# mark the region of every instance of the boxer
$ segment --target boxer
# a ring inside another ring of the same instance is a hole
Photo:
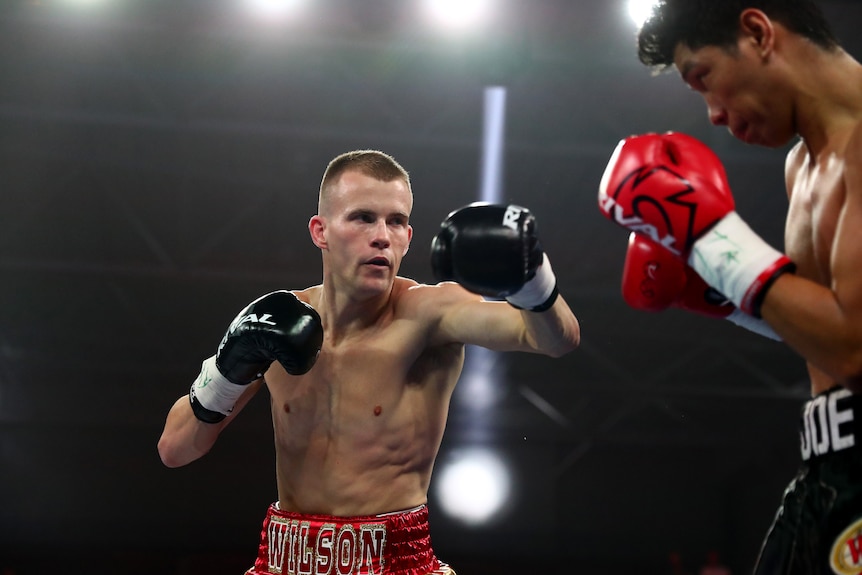
[[[184,466],[204,455],[263,385],[269,390],[275,445],[277,499],[269,508],[263,523],[258,558],[248,573],[442,575],[454,573],[433,551],[428,528],[427,492],[445,428],[450,400],[463,366],[467,344],[499,351],[521,351],[559,357],[578,347],[580,324],[559,292],[549,260],[538,239],[536,219],[528,209],[515,205],[473,204],[454,211],[446,217],[432,243],[431,261],[437,284],[423,284],[397,274],[414,234],[409,220],[414,200],[408,173],[391,156],[376,150],[358,150],[334,157],[325,171],[319,191],[318,213],[309,220],[309,236],[322,254],[322,283],[304,289],[274,292],[256,300],[232,321],[213,358],[206,359],[190,393],[179,398],[170,410],[157,449],[168,467]],[[200,502],[217,510],[222,501]]]
[[[802,408],[800,420],[801,462],[797,475],[789,485],[759,555],[755,575],[858,575],[862,569],[862,449],[860,433],[862,372],[862,66],[841,47],[814,0],[661,0],[638,34],[640,61],[657,70],[675,68],[689,88],[704,98],[710,121],[746,143],[778,148],[796,139],[785,160],[785,176],[788,199],[783,252],[766,243],[737,212],[721,161],[706,145],[684,134],[643,134],[621,140],[600,181],[599,204],[603,214],[631,231],[678,262],[684,276],[690,271],[758,325],[765,325],[808,362],[812,398]],[[690,302],[672,274],[659,280],[668,307]]]

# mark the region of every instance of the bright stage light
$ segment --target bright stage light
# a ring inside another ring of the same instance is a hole
[[[109,2],[106,0],[64,0],[63,3],[65,5],[74,8],[88,8],[101,6],[106,4]]]
[[[500,370],[502,361],[498,353],[487,349],[475,346],[469,346],[465,363],[457,390],[460,402],[475,415],[474,423],[487,417],[489,411],[501,396],[501,381],[504,377]]]
[[[477,525],[492,519],[503,507],[508,497],[510,489],[510,474],[503,462],[493,453],[485,449],[477,448],[469,448],[453,454],[451,459],[444,462],[436,482],[437,490],[442,510],[450,516],[472,525]]]
[[[628,14],[638,28],[643,24],[650,15],[657,1],[658,0],[628,0]]]
[[[483,19],[489,10],[491,0],[425,0],[426,8],[434,20],[441,24],[451,28],[465,29],[475,25]]]
[[[303,0],[246,0],[246,4],[253,13],[262,18],[271,19],[277,19],[289,16],[297,12],[303,3]]]

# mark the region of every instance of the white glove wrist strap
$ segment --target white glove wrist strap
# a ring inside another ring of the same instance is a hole
[[[792,262],[783,254],[769,245],[752,230],[735,211],[731,211],[703,236],[695,242],[688,259],[688,264],[712,287],[723,294],[741,310],[750,314],[756,314],[763,292],[781,269],[792,266]]]
[[[192,384],[190,391],[190,397],[208,410],[226,415],[230,414],[238,398],[249,386],[235,384],[231,382],[220,373],[216,366],[215,355],[202,362],[201,372]]]
[[[771,327],[766,321],[743,312],[738,309],[734,309],[725,319],[752,332],[776,341],[782,341],[782,339]]]
[[[537,269],[535,276],[523,285],[519,291],[518,291],[505,299],[514,306],[522,309],[531,310],[537,308],[548,309],[544,306],[555,293],[556,287],[556,278],[546,254],[543,254],[543,260]]]

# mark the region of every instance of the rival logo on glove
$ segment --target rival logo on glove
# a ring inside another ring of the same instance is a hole
[[[521,215],[524,210],[515,205],[508,205],[504,214],[502,224],[511,229],[517,231]]]
[[[639,285],[639,291],[644,297],[651,300],[656,298],[656,293],[655,287],[658,280],[658,274],[662,265],[658,261],[652,260],[645,263],[642,269],[643,275]]]
[[[272,316],[273,315],[268,313],[264,314],[259,317],[254,313],[252,313],[236,319],[230,327],[229,331],[232,332],[241,325],[248,322],[255,323],[262,323],[275,326],[276,322],[269,321]]]
[[[607,190],[607,181],[602,182],[599,197],[599,208],[608,216],[619,224],[631,230],[647,236],[673,253],[681,256],[694,240],[693,233],[697,204],[682,200],[683,196],[690,194],[695,190],[685,178],[663,166],[654,167],[640,166],[627,175],[610,196]],[[637,188],[651,178],[671,179],[679,185],[671,187],[676,190],[665,196],[662,202],[656,201],[654,189],[650,195],[637,193]],[[687,220],[688,225],[685,234],[686,240],[685,245],[676,248],[671,221]],[[652,224],[646,222],[640,215],[643,208],[651,208],[657,211],[665,225],[665,230],[660,230]],[[683,211],[682,215],[670,217],[669,212]]]
[[[253,313],[243,316],[238,316],[230,325],[218,347],[218,353],[220,353],[231,334],[242,325],[246,323],[259,323],[274,326],[278,324],[275,322],[269,321],[273,314],[266,313],[259,316]]]

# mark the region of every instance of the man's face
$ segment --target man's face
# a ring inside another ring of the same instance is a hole
[[[755,46],[742,36],[735,51],[713,45],[694,49],[681,44],[676,47],[674,61],[685,83],[704,98],[710,122],[718,126],[726,126],[733,136],[746,143],[774,147],[785,145],[796,133],[793,119],[792,106],[787,98],[783,97],[783,91],[769,62],[759,54]]]
[[[412,207],[412,195],[406,182],[400,179],[384,182],[350,169],[341,175],[332,188],[319,218],[322,242],[315,240],[325,251],[324,260],[338,286],[351,286],[360,292],[373,294],[388,291],[398,272],[401,262],[409,247],[412,235],[409,217]]]

